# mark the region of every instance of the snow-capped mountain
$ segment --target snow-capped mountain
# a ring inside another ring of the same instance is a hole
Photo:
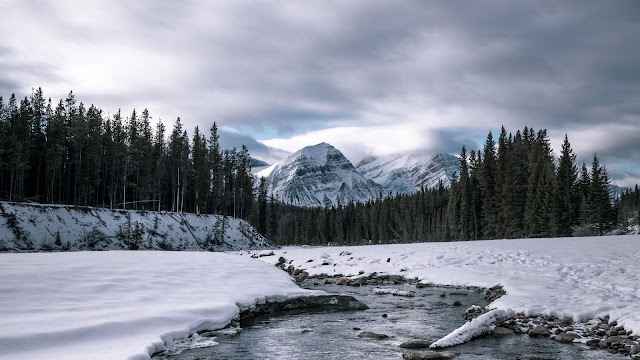
[[[265,176],[269,193],[282,202],[299,206],[333,206],[339,204],[346,204],[351,201],[362,202],[377,198],[381,194],[386,193],[382,186],[362,176],[348,159],[337,149],[326,143],[321,143],[316,145],[306,147],[296,152],[280,162],[256,174],[258,178]]]
[[[441,179],[445,186],[449,186],[454,173],[459,171],[460,160],[456,156],[440,153],[435,155],[426,156],[410,154],[391,155],[379,157],[368,157],[359,162],[356,169],[366,178],[372,180],[381,185],[389,192],[396,194],[410,194],[416,192],[422,186],[429,188],[437,185]]]

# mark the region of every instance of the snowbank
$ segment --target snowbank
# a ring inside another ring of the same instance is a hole
[[[249,257],[219,253],[191,252],[108,251],[101,252],[0,254],[0,359],[149,359],[149,355],[169,344],[175,339],[184,338],[198,330],[223,328],[244,308],[263,302],[325,293],[300,289],[293,282],[289,275],[274,267]]]
[[[260,259],[274,264],[281,255],[295,267],[304,269],[311,275],[323,274],[352,276],[367,275],[371,273],[399,275],[409,278],[417,277],[426,283],[490,287],[501,283],[508,295],[504,295],[489,306],[499,310],[569,317],[577,321],[584,321],[608,314],[622,326],[640,336],[640,243],[640,235],[580,238],[524,239],[442,243],[403,244],[353,247],[324,247],[307,249],[285,248],[275,251],[276,256]]]
[[[251,226],[243,220],[222,216],[167,212],[111,210],[100,208],[26,204],[0,202],[0,251],[54,251],[67,250],[74,251],[83,250],[146,249],[163,250],[218,251],[267,248],[274,247]]]

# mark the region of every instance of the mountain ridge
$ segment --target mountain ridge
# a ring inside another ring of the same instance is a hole
[[[366,178],[372,180],[381,185],[388,191],[397,194],[411,194],[417,192],[421,187],[430,188],[436,186],[441,180],[444,186],[449,186],[454,173],[458,171],[459,163],[460,159],[453,155],[442,153],[438,153],[431,155],[406,154],[395,154],[377,157],[371,156],[364,158],[356,165],[356,169]]]
[[[285,203],[300,206],[323,206],[328,207],[351,202],[365,202],[387,193],[382,186],[362,176],[351,162],[337,149],[329,144],[323,142],[318,144],[300,149],[280,162],[256,174],[259,177],[265,177],[268,191],[275,198]]]

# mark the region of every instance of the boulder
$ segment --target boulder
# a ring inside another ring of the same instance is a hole
[[[361,338],[371,339],[380,340],[389,338],[389,336],[385,334],[374,333],[372,332],[365,331],[360,333],[357,336]]]
[[[561,343],[573,343],[573,341],[581,337],[577,334],[572,332],[563,332],[555,336],[554,340]]]
[[[598,339],[588,339],[585,344],[590,347],[598,347],[600,342],[600,340]]]
[[[499,326],[497,328],[496,326],[492,332],[492,335],[497,337],[501,337],[513,335],[516,333],[514,331],[508,328]]]
[[[537,326],[531,329],[530,329],[528,333],[530,337],[549,337],[551,333],[552,332],[548,329],[542,326]]]
[[[408,341],[401,344],[400,345],[401,348],[411,349],[428,348],[432,343],[433,342],[417,340],[415,341]]]

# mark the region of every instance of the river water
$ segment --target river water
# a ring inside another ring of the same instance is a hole
[[[226,330],[191,346],[196,347],[215,341],[217,345],[208,347],[187,349],[177,354],[159,354],[153,357],[161,360],[248,359],[401,359],[404,350],[398,346],[405,341],[418,340],[434,341],[443,337],[464,323],[462,315],[470,305],[486,306],[485,294],[472,291],[444,288],[427,288],[417,289],[411,284],[384,286],[380,288],[415,292],[415,297],[407,297],[375,294],[373,286],[349,287],[334,285],[313,285],[314,281],[308,281],[302,286],[322,290],[329,293],[351,295],[369,305],[370,309],[362,311],[290,314],[258,319],[238,332]],[[460,353],[460,360],[472,359],[529,360],[563,359],[568,360],[629,359],[625,356],[610,354],[602,350],[593,350],[581,344],[561,344],[548,339],[533,339],[524,334],[499,338],[486,336],[449,349]],[[359,338],[357,334],[366,331],[388,335],[387,339],[379,340]],[[461,306],[452,306],[455,301],[461,302]]]

